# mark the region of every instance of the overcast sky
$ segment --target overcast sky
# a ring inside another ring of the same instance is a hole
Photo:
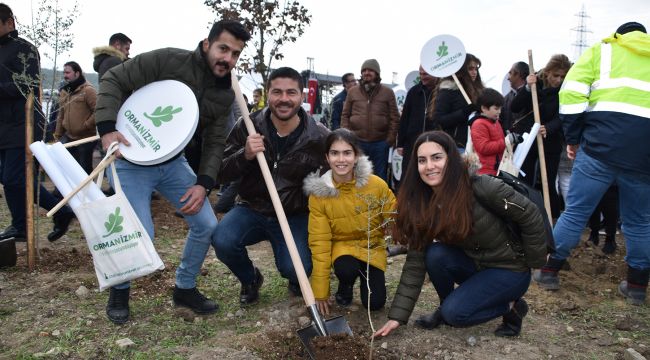
[[[454,1],[410,0],[301,0],[302,4],[311,12],[312,20],[301,39],[282,48],[286,58],[273,66],[290,66],[300,70],[307,69],[307,57],[314,57],[315,71],[335,75],[352,72],[359,76],[361,63],[370,57],[379,60],[383,82],[395,82],[402,85],[407,74],[418,68],[421,48],[429,38],[441,34],[453,34],[463,42],[467,51],[479,57],[482,61],[481,76],[488,86],[501,90],[502,80],[513,62],[526,59],[528,48],[533,50],[535,69],[543,67],[552,54],[563,53],[573,60],[577,33],[570,30],[580,25],[577,15],[584,3],[588,16],[586,26],[592,33],[587,33],[587,43],[591,44],[611,34],[621,24],[628,21],[639,21],[650,29],[650,0],[458,0]],[[202,0],[100,0],[79,0],[80,14],[72,28],[75,35],[73,49],[58,61],[59,66],[69,60],[77,61],[86,72],[93,72],[91,48],[107,44],[110,34],[122,31],[132,39],[131,56],[162,47],[174,47],[193,49],[209,33],[208,25],[214,21],[214,15]],[[30,3],[35,9],[40,0],[0,0],[12,7],[20,22],[29,23],[31,15]],[[59,0],[60,7],[70,10],[74,0]],[[250,94],[253,85],[243,84],[244,92]],[[43,65],[48,66],[48,59],[43,59]]]

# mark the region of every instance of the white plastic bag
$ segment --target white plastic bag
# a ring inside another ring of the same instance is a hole
[[[164,264],[158,255],[149,236],[123,192],[116,172],[114,162],[110,165],[113,176],[115,195],[83,204],[74,210],[86,239],[90,251],[92,255],[100,290],[143,276],[164,268]]]

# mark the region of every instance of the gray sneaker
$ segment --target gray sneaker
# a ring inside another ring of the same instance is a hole
[[[535,270],[532,277],[534,281],[536,281],[540,287],[546,290],[559,290],[560,286],[558,272],[549,271]]]
[[[645,304],[646,292],[646,287],[640,287],[629,286],[628,282],[624,280],[620,282],[618,289],[620,294],[625,297],[628,303],[639,306]]]

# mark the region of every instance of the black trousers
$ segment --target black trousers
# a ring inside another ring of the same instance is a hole
[[[590,218],[589,222],[589,226],[592,231],[598,232],[601,224],[600,217],[602,212],[606,235],[611,237],[615,236],[619,214],[618,209],[618,188],[614,185],[609,188],[603,196]]]
[[[335,274],[339,281],[339,289],[352,288],[357,278],[361,275],[360,294],[361,301],[364,307],[374,311],[382,308],[386,301],[385,272],[371,265],[369,267],[369,273],[366,272],[368,264],[349,255],[344,255],[337,258],[334,262],[334,268]],[[368,287],[366,284],[366,278],[369,278],[370,296],[370,300],[368,305]]]

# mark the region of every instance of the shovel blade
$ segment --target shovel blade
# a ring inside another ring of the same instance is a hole
[[[341,334],[347,334],[350,336],[354,335],[346,319],[342,315],[323,321],[328,335]],[[305,347],[311,359],[315,359],[313,348],[311,341],[314,337],[323,336],[318,330],[316,326],[313,324],[297,331],[300,340]]]

